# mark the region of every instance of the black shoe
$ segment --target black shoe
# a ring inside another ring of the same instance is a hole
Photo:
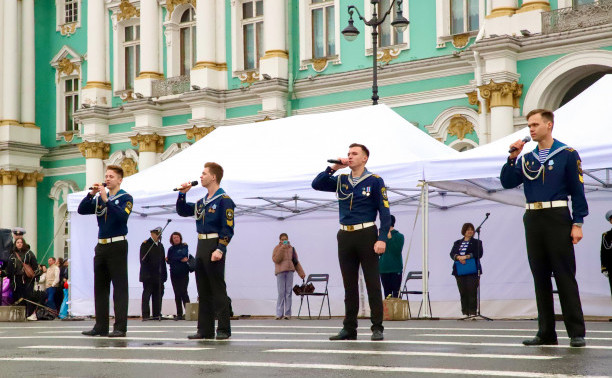
[[[585,337],[572,337],[570,340],[570,346],[573,347],[584,347],[586,346],[586,342],[584,338]]]
[[[82,331],[82,334],[88,336],[108,336],[108,332],[101,332],[97,331],[95,328],[88,331]]]
[[[342,329],[338,334],[330,337],[329,340],[333,341],[340,340],[357,340],[357,335],[355,331],[355,333],[351,333],[348,331],[344,329]]]
[[[205,339],[210,340],[215,338],[214,335],[210,336],[206,336],[198,332],[198,333],[191,335],[188,336],[188,339],[195,340],[201,339]]]
[[[185,320],[185,316],[183,315],[176,315],[174,318],[175,321],[184,320]]]
[[[225,340],[230,338],[231,336],[231,334],[224,332],[218,332],[217,331],[216,340]]]
[[[145,321],[153,320],[148,316],[143,316],[142,319],[143,323]]]
[[[545,340],[539,337],[540,336],[535,336],[533,339],[525,340],[521,343],[526,346],[530,346],[549,345],[558,345],[558,343],[557,339],[547,340]]]
[[[110,338],[123,337],[126,337],[126,332],[115,330],[108,334],[109,339]]]
[[[384,336],[382,331],[378,330],[374,331],[373,332],[371,338],[372,341],[380,341],[384,340]]]

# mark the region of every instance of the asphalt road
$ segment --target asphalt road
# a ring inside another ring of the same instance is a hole
[[[332,342],[327,338],[338,331],[342,320],[242,320],[232,321],[232,338],[227,341],[192,341],[185,337],[195,332],[195,322],[179,321],[144,322],[130,319],[127,338],[85,337],[79,333],[92,327],[92,321],[43,321],[24,323],[0,323],[0,377],[166,377],[181,378],[204,375],[218,377],[371,377],[375,376],[394,377],[492,376],[515,377],[610,376],[612,372],[612,322],[591,322],[587,324],[587,348],[571,348],[562,323],[558,323],[560,346],[526,347],[521,345],[522,339],[533,337],[537,325],[535,321],[459,321],[453,320],[431,321],[417,320],[385,323],[385,341],[370,342],[369,320],[361,320],[358,341]]]

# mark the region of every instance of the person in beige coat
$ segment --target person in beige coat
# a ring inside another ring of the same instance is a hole
[[[290,319],[291,315],[293,276],[295,271],[304,280],[305,274],[294,247],[290,244],[287,233],[282,233],[279,237],[279,242],[273,251],[272,259],[275,265],[275,274],[277,278],[278,297],[276,311],[276,319]]]

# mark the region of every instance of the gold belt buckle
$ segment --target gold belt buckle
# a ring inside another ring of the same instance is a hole
[[[346,230],[349,231],[354,231],[354,226],[352,225],[348,225],[347,227],[346,225]]]
[[[100,242],[100,244],[106,244],[108,243],[108,239],[101,239]]]
[[[534,209],[543,209],[543,203],[541,202],[538,202],[534,203]]]

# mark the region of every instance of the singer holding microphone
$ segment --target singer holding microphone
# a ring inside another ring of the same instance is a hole
[[[525,142],[520,140],[512,144],[507,162],[502,168],[500,177],[503,188],[514,188],[523,183],[527,203],[524,221],[528,260],[533,275],[538,316],[538,331],[535,338],[523,341],[523,345],[558,345],[555,323],[551,273],[554,277],[557,285],[565,326],[569,337],[571,347],[585,347],[585,326],[577,282],[575,277],[576,265],[573,245],[578,243],[582,238],[582,230],[583,218],[588,215],[588,205],[585,197],[581,161],[577,151],[553,138],[554,115],[550,110],[537,109],[530,112],[526,116],[532,139],[538,143],[535,149],[519,158]],[[568,207],[568,199],[571,195],[572,213]]]
[[[196,334],[188,336],[189,339],[215,339],[215,313],[218,317],[218,325],[216,335],[217,340],[227,339],[231,336],[230,317],[230,305],[225,282],[225,266],[227,246],[234,234],[234,212],[235,204],[220,186],[220,182],[223,176],[223,168],[217,163],[207,162],[200,177],[201,185],[207,189],[208,193],[194,204],[186,201],[186,193],[193,187],[193,182],[184,183],[179,190],[176,208],[179,215],[185,217],[194,217],[198,234],[195,275],[199,299],[199,310]]]
[[[104,183],[97,183],[92,186],[89,192],[81,202],[78,208],[78,214],[95,214],[99,228],[98,235],[98,242],[95,248],[94,263],[94,274],[95,324],[92,330],[81,332],[85,335],[92,336],[125,337],[127,330],[128,300],[128,270],[127,266],[128,244],[126,237],[128,232],[127,223],[133,204],[133,197],[120,188],[123,177],[123,169],[116,165],[108,165],[106,170]],[[111,282],[113,286],[113,296],[115,320],[113,332],[109,333],[109,299]]]
[[[359,307],[359,294],[358,290],[359,268],[361,266],[366,285],[371,313],[371,341],[383,341],[383,308],[381,286],[379,278],[379,255],[384,253],[391,224],[391,217],[385,184],[381,177],[368,171],[365,166],[369,158],[369,150],[363,145],[354,143],[349,146],[348,158],[340,158],[312,181],[313,190],[335,192],[339,203],[340,229],[337,234],[339,263],[342,275],[345,292],[345,316],[342,330],[336,335],[332,336],[329,340],[355,340],[357,336],[357,318]],[[351,173],[334,176],[335,171],[350,167]],[[380,231],[374,222],[380,213]]]

